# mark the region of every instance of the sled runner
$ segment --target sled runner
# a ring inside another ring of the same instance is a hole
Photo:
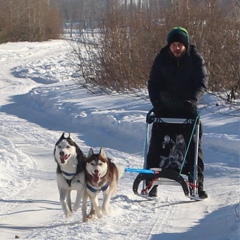
[[[127,172],[137,172],[138,174],[133,183],[133,192],[137,195],[147,199],[153,199],[147,195],[155,185],[177,185],[181,186],[184,194],[188,198],[196,200],[203,200],[198,197],[197,188],[198,152],[200,125],[199,116],[196,111],[187,118],[158,117],[155,116],[153,109],[147,114],[146,121],[146,136],[144,148],[144,160],[143,169],[136,169],[128,168],[124,170]],[[149,148],[153,123],[160,129],[161,135],[159,138],[159,152],[161,153],[160,158],[155,160],[159,163],[159,168],[155,168],[147,169],[147,156]],[[191,171],[191,181],[189,181],[190,161],[194,168]],[[194,151],[189,152],[191,144],[194,144]],[[142,188],[140,191],[140,183],[142,183]],[[177,133],[173,131],[177,129]]]

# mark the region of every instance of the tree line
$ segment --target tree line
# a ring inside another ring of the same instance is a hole
[[[79,83],[90,89],[95,85],[106,91],[128,92],[137,89],[145,88],[152,63],[157,53],[166,43],[166,37],[169,31],[172,27],[179,26],[185,27],[189,32],[192,44],[196,45],[199,51],[203,56],[206,62],[210,77],[209,86],[210,91],[226,91],[226,96],[231,100],[239,96],[240,80],[240,6],[238,0],[228,0],[225,6],[223,1],[215,0],[190,0],[184,1],[172,0],[168,7],[160,1],[136,1],[130,5],[120,4],[119,1],[112,0],[110,5],[100,19],[99,31],[89,33],[91,37],[79,34],[80,41],[72,43],[76,58],[74,61],[78,70],[83,74],[84,81],[79,77]]]
[[[206,61],[210,77],[209,88],[212,92],[226,90],[226,94],[230,100],[239,96],[240,80],[240,31],[240,7],[239,0],[105,0],[0,0],[0,43],[11,41],[42,41],[62,37],[64,23],[69,23],[71,27],[76,22],[79,34],[75,40],[71,42],[74,55],[72,63],[81,76],[78,80],[80,85],[90,89],[95,86],[105,91],[129,92],[146,87],[151,64],[157,53],[166,43],[166,35],[173,26],[181,26],[188,29],[192,43],[196,45]]]
[[[45,40],[59,38],[59,36],[62,32],[62,20],[61,15],[55,1],[53,0],[0,0],[0,43],[11,41],[43,41]]]

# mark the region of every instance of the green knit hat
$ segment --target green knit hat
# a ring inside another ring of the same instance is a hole
[[[168,45],[169,45],[174,42],[179,42],[185,45],[185,46],[187,49],[190,43],[190,38],[188,32],[185,28],[181,27],[175,27],[168,33],[167,40]]]

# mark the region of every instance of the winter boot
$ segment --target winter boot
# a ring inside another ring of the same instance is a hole
[[[198,195],[199,193],[199,198],[204,199],[208,198],[208,196],[206,192],[207,191],[202,191],[204,190],[200,191],[199,191]]]
[[[157,197],[157,189],[158,191],[157,187],[159,186],[156,185],[154,186],[153,186],[148,195],[150,197]]]
[[[203,177],[199,177],[198,180],[198,192],[199,198],[204,199],[208,198],[208,196],[206,192],[206,191],[203,190]],[[191,173],[190,175],[189,173],[188,180],[191,186],[191,183],[193,183],[193,173]],[[190,195],[192,195],[192,189],[190,185]]]
[[[199,186],[198,191],[199,198],[204,199],[208,198],[208,196],[206,192],[207,191],[204,191],[202,186]]]
[[[208,196],[206,192],[206,191],[203,190],[203,176],[199,177],[198,178],[198,192],[199,198],[204,199],[208,198]]]

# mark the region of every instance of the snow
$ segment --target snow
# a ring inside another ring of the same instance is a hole
[[[109,216],[83,223],[80,209],[69,219],[65,218],[61,209],[56,182],[56,164],[53,158],[53,147],[63,131],[70,132],[72,137],[86,154],[91,147],[98,151],[100,147],[104,147],[108,156],[118,165],[128,168],[142,168],[145,131],[145,116],[151,107],[146,90],[142,90],[141,97],[118,94],[106,95],[99,93],[91,94],[76,84],[74,71],[68,59],[72,57],[69,45],[63,39],[38,43],[9,43],[0,45],[0,61],[1,65],[0,78],[0,189],[0,240],[15,238],[45,240],[104,239],[155,240],[159,239],[172,240],[192,239],[199,240],[239,240],[240,232],[239,180],[240,140],[240,110],[239,103],[231,107],[222,100],[211,94],[206,94],[200,107],[201,119],[204,127],[203,148],[205,159],[205,188],[209,195],[208,199],[198,202],[191,201],[185,197],[180,186],[162,186],[159,190],[159,197],[153,201],[147,201],[134,195],[132,185],[137,173],[124,173],[120,180],[118,194],[111,199],[111,212]]]

